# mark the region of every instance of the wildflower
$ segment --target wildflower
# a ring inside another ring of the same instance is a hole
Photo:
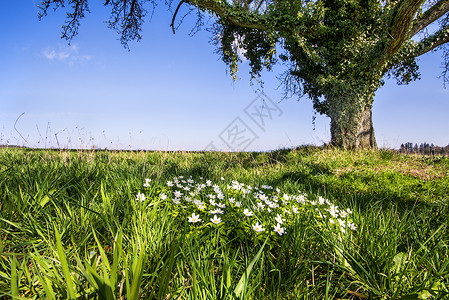
[[[217,207],[221,208],[225,208],[227,206],[225,204],[219,203],[218,202]]]
[[[173,182],[171,181],[167,181],[167,186],[170,187],[174,186]]]
[[[185,191],[190,191],[190,187],[187,186],[183,188]]]
[[[338,214],[338,211],[337,206],[331,205],[330,210],[329,208],[329,213],[330,213],[332,217],[336,218]]]
[[[219,209],[217,209],[215,210],[217,214],[223,214],[223,210]]]
[[[213,224],[217,224],[221,223],[221,218],[218,218],[215,214],[214,217],[210,219]]]
[[[182,193],[180,191],[176,191],[173,193],[176,198],[178,198],[182,196]]]
[[[284,224],[282,223],[286,220],[285,219],[284,220],[280,214],[277,214],[276,219],[275,217],[276,222],[280,223],[278,224]]]
[[[321,206],[322,205],[324,204],[326,200],[322,197],[320,196],[318,200],[318,202]]]
[[[180,204],[180,199],[179,198],[176,198],[172,199],[173,203],[177,205],[178,204]]]
[[[217,194],[217,198],[221,200],[225,199],[224,198],[224,196],[221,192]]]
[[[259,225],[258,221],[254,226],[253,224],[253,228],[256,232],[260,232],[264,231],[264,229],[260,223]]]
[[[199,215],[195,215],[195,212],[194,214],[193,212],[191,217],[188,217],[188,222],[193,223],[195,223],[201,221],[201,219],[199,219]]]
[[[290,200],[290,196],[288,194],[284,194],[283,197],[285,201],[289,201]]]
[[[141,202],[145,201],[146,198],[145,195],[139,192],[138,193],[136,196],[136,200],[139,201],[143,201]]]
[[[235,198],[229,198],[229,200],[227,200],[231,203],[234,203],[235,202]]]
[[[193,179],[189,178],[187,181],[187,182],[192,184],[193,183],[194,183]]]
[[[187,202],[191,202],[192,201],[190,197],[185,197],[185,201]]]
[[[297,207],[295,206],[293,206],[292,209],[293,213],[298,214],[299,212]]]
[[[285,228],[281,227],[281,225],[279,222],[278,224],[274,226],[274,231],[278,233],[280,236],[285,233]]]
[[[146,178],[145,181],[146,182],[142,185],[145,187],[149,187],[150,185],[151,179]]]
[[[207,186],[211,186],[212,184],[211,180],[207,180],[206,183]]]
[[[262,210],[266,207],[265,206],[263,203],[259,202],[257,204],[257,208],[261,210]]]
[[[340,214],[341,219],[342,218],[346,218],[348,214],[347,211],[341,211]]]
[[[253,213],[247,209],[244,209],[243,214],[249,217],[253,215]]]
[[[206,208],[203,203],[202,204],[198,206],[199,211],[200,210],[204,210]]]
[[[223,177],[220,178],[222,181],[226,179]]]
[[[241,206],[241,202],[236,202],[235,205],[236,207],[240,207]]]
[[[353,223],[348,223],[347,225],[351,230],[355,231],[357,228],[357,226]]]
[[[261,194],[260,196],[259,194],[259,199],[263,201],[269,200],[268,199],[268,198],[265,194]]]
[[[163,200],[164,200],[168,197],[164,194],[166,193],[161,193],[160,195],[160,199]]]

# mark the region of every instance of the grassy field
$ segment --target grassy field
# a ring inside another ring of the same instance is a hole
[[[386,150],[353,152],[326,148],[303,147],[293,150],[280,150],[268,153],[218,153],[75,151],[0,149],[0,299],[323,299],[449,299],[449,158],[405,155]]]

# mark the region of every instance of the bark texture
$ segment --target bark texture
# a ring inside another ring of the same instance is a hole
[[[331,120],[331,145],[338,146],[346,149],[369,148],[377,148],[372,118],[372,105],[374,93],[369,92],[365,92],[359,87],[354,87],[346,92],[332,93],[334,95],[328,95],[329,105],[329,116]]]

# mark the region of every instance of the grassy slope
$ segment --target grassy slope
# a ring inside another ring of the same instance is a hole
[[[349,296],[362,292],[374,298],[380,297],[393,298],[410,293],[420,295],[434,285],[449,285],[448,222],[449,159],[394,154],[391,150],[354,152],[306,147],[295,150],[281,150],[270,153],[216,153],[70,152],[0,149],[0,182],[2,257],[0,269],[0,295],[14,293],[14,274],[18,272],[18,295],[42,294],[42,287],[30,288],[39,278],[36,265],[37,258],[26,260],[24,254],[31,252],[61,260],[57,246],[57,231],[60,235],[69,260],[73,264],[77,252],[81,260],[89,255],[89,249],[98,250],[93,233],[98,234],[99,244],[104,247],[115,246],[118,232],[124,232],[124,253],[113,253],[125,263],[137,266],[132,254],[139,250],[134,247],[142,239],[149,243],[159,240],[161,245],[148,248],[148,260],[143,271],[142,290],[158,287],[147,294],[155,298],[163,292],[200,297],[194,289],[182,288],[183,282],[168,278],[164,284],[164,274],[190,272],[193,249],[205,249],[197,244],[171,251],[177,234],[170,222],[155,226],[154,220],[167,212],[148,209],[145,216],[139,215],[128,203],[140,189],[145,178],[152,178],[155,185],[164,185],[165,181],[179,175],[208,178],[218,182],[222,176],[227,183],[236,180],[253,185],[269,184],[289,193],[300,191],[317,196],[323,196],[340,205],[353,209],[359,228],[352,239],[340,242],[319,233],[305,237],[313,229],[299,226],[294,229],[303,233],[302,244],[293,240],[286,244],[294,252],[274,251],[279,257],[270,263],[269,255],[265,257],[251,292],[252,297],[259,299],[268,293],[273,297],[318,299]],[[248,250],[242,258],[230,246],[218,255],[225,258],[233,276],[231,287],[235,288],[243,270],[234,266],[248,263],[247,259],[255,256],[258,249]],[[53,289],[63,294],[64,271],[53,277]],[[203,279],[210,294],[202,298],[216,298],[215,287],[225,285]],[[335,264],[335,246],[344,248],[345,259]],[[158,261],[172,262],[177,272],[158,265]],[[178,264],[167,252],[178,255],[184,258],[184,264]],[[290,257],[304,263],[299,266],[295,260],[281,264],[280,257]],[[155,241],[133,232],[147,230]],[[201,259],[196,266],[208,272]],[[150,268],[159,275],[151,281]],[[281,278],[284,284],[273,285],[273,281]],[[221,270],[227,264],[221,261],[217,268]],[[273,270],[279,271],[279,278],[274,275]],[[194,278],[186,275],[185,282]]]

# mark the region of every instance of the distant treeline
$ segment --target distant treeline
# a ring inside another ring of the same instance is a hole
[[[435,146],[434,144],[422,143],[418,146],[418,144],[414,144],[410,142],[408,142],[404,144],[401,144],[399,151],[401,153],[411,153],[427,155],[442,155],[449,156],[449,143],[447,146],[443,147],[439,146]]]

